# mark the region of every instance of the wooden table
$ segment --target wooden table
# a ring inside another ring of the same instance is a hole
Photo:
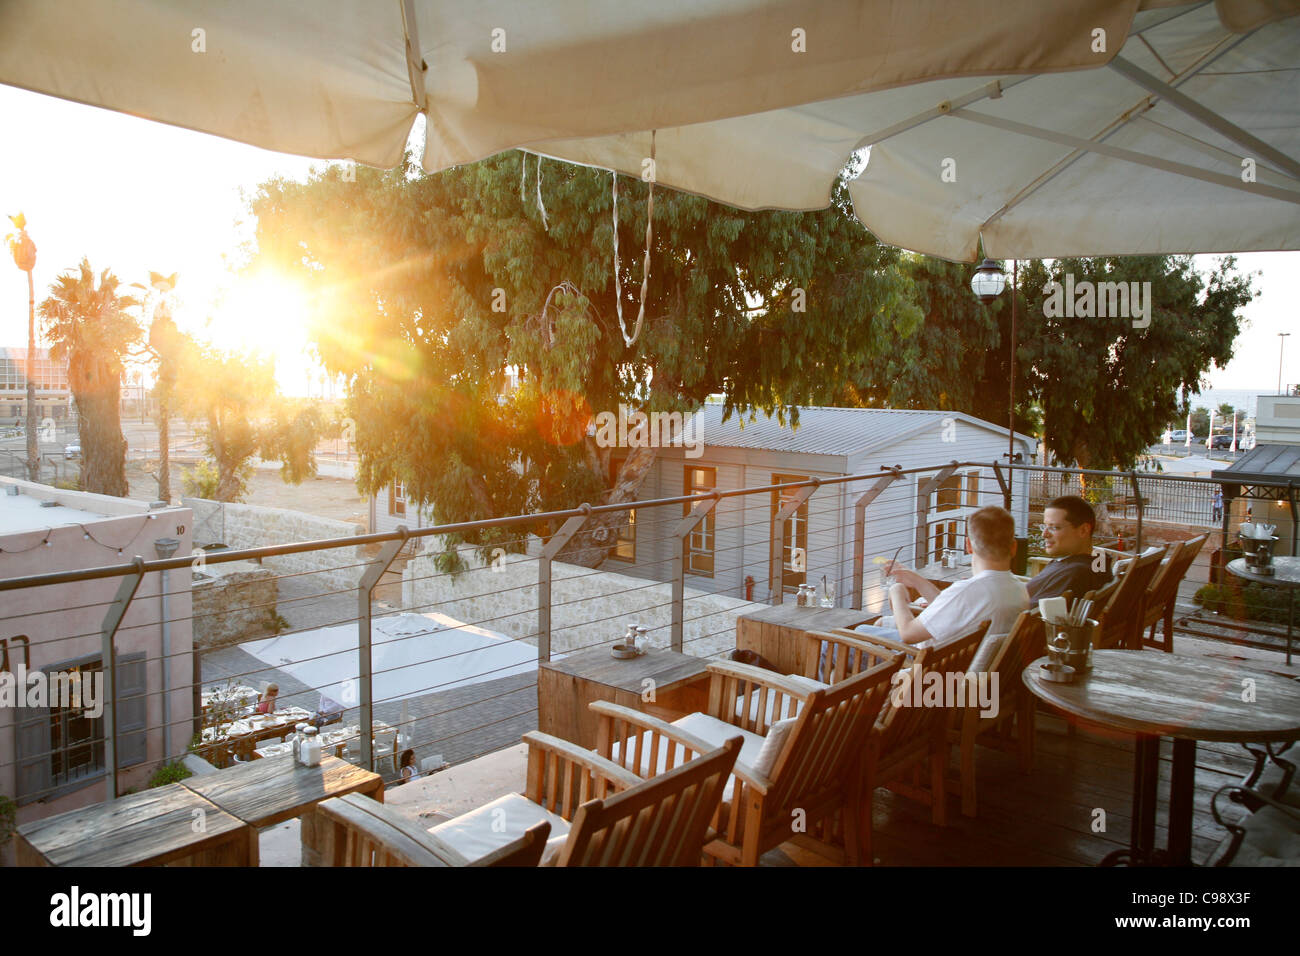
[[[1236,576],[1267,586],[1283,588],[1288,589],[1288,609],[1286,662],[1289,666],[1292,661],[1292,649],[1295,590],[1300,587],[1300,557],[1273,557],[1272,564],[1275,574],[1269,575],[1260,574],[1248,566],[1244,558],[1237,558],[1228,563],[1227,570]]]
[[[802,673],[803,653],[806,632],[829,630],[835,628],[851,628],[877,619],[879,615],[869,611],[845,608],[809,608],[791,604],[781,604],[759,611],[740,615],[737,619],[736,648],[754,651],[771,662],[784,673]]]
[[[185,866],[255,866],[258,842],[257,830],[177,782],[21,825],[15,835],[17,865],[99,867],[162,865]]]
[[[692,712],[706,710],[709,679],[706,660],[664,649],[652,648],[638,658],[623,660],[612,658],[608,645],[572,653],[557,661],[541,662],[538,671],[539,729],[589,749],[595,748],[598,719],[587,707],[592,701],[603,700],[638,710],[671,721]],[[654,700],[647,701],[643,697],[651,687]]]
[[[317,865],[313,806],[323,800],[356,791],[383,802],[383,781],[379,775],[332,756],[323,756],[319,767],[307,767],[296,764],[291,754],[237,765],[217,772],[188,778],[180,784],[251,827],[259,829],[297,817],[302,817],[303,866]],[[255,854],[251,865],[258,865]]]
[[[1212,659],[1127,650],[1095,650],[1093,669],[1070,684],[1047,683],[1038,676],[1043,657],[1026,668],[1021,677],[1032,694],[1071,715],[1136,736],[1131,847],[1108,855],[1103,866],[1127,860],[1131,865],[1190,865],[1196,741],[1279,742],[1300,738],[1300,685],[1288,678]],[[1169,801],[1169,841],[1166,851],[1154,847],[1160,738],[1173,738],[1173,760]],[[1246,679],[1253,681],[1253,702],[1243,701]]]

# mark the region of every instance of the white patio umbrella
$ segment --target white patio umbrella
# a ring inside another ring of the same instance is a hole
[[[1296,248],[1298,112],[1296,65],[1300,0],[1220,0],[1213,4],[1144,0],[665,0],[641,5],[615,0],[554,0],[548,3],[445,0],[8,0],[0,6],[0,82],[287,152],[395,166],[418,112],[428,114],[424,167],[432,171],[518,147],[640,175],[656,129],[656,181],[743,207],[817,208],[826,204],[832,179],[856,148],[873,145],[870,164],[852,188],[859,216],[890,243],[955,259],[972,259],[981,233],[991,256]],[[1252,160],[1255,182],[1242,182],[1242,160]]]

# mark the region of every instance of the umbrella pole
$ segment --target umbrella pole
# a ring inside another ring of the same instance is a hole
[[[1017,325],[1016,321],[1018,261],[1013,259],[1013,272],[1011,318],[1009,370],[1009,450],[1008,457],[1009,463],[1015,461],[1014,436],[1014,400],[1015,378],[1015,358]]]

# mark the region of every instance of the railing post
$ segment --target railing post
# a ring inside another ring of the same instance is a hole
[[[582,527],[588,519],[591,509],[589,504],[584,503],[580,507],[583,513],[567,519],[561,527],[543,546],[539,561],[538,628],[538,663],[550,661],[552,568],[552,560]]]
[[[861,610],[865,579],[865,520],[867,507],[891,484],[902,477],[901,470],[897,465],[888,473],[877,480],[875,484],[855,501],[853,575],[853,592],[851,608]]]
[[[814,479],[812,484],[798,489],[790,500],[773,517],[770,530],[769,547],[769,558],[770,576],[769,587],[771,603],[778,605],[783,604],[783,575],[784,563],[781,559],[783,541],[779,530],[790,517],[798,511],[817,489],[820,484],[820,479]],[[804,557],[806,574],[806,553]]]
[[[690,513],[682,518],[675,527],[671,536],[677,543],[672,565],[672,601],[671,650],[681,653],[683,649],[684,606],[685,539],[715,509],[720,499],[720,494],[715,491],[711,499],[697,502]]]
[[[1137,512],[1137,521],[1135,539],[1135,553],[1141,554],[1142,550],[1144,507],[1144,502],[1137,475],[1135,470],[1130,470],[1128,473],[1133,490],[1135,505]]]
[[[400,539],[384,543],[374,561],[363,572],[358,583],[358,643],[360,698],[360,759],[365,768],[374,772],[373,745],[372,629],[372,602],[374,589],[405,544],[409,536],[407,528],[403,525],[395,529]]]
[[[118,775],[116,739],[116,705],[117,701],[116,680],[116,657],[114,643],[116,633],[143,578],[144,559],[137,555],[133,561],[134,571],[123,577],[116,594],[107,611],[102,625],[101,638],[102,671],[104,675],[104,693],[106,700],[103,716],[104,726],[104,748],[106,768],[108,773],[106,790],[108,800],[115,800],[118,796]]]

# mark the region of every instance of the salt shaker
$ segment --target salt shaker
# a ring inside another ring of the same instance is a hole
[[[310,726],[305,730],[305,736],[301,745],[301,756],[300,763],[305,766],[312,767],[319,766],[321,761],[321,744],[317,728]]]
[[[635,628],[636,639],[635,637],[635,645],[638,653],[644,653],[648,647],[648,628],[638,625]]]
[[[293,756],[295,763],[300,762],[301,756],[301,745],[304,737],[307,724],[300,722],[295,725],[295,729],[291,739],[291,747]]]

